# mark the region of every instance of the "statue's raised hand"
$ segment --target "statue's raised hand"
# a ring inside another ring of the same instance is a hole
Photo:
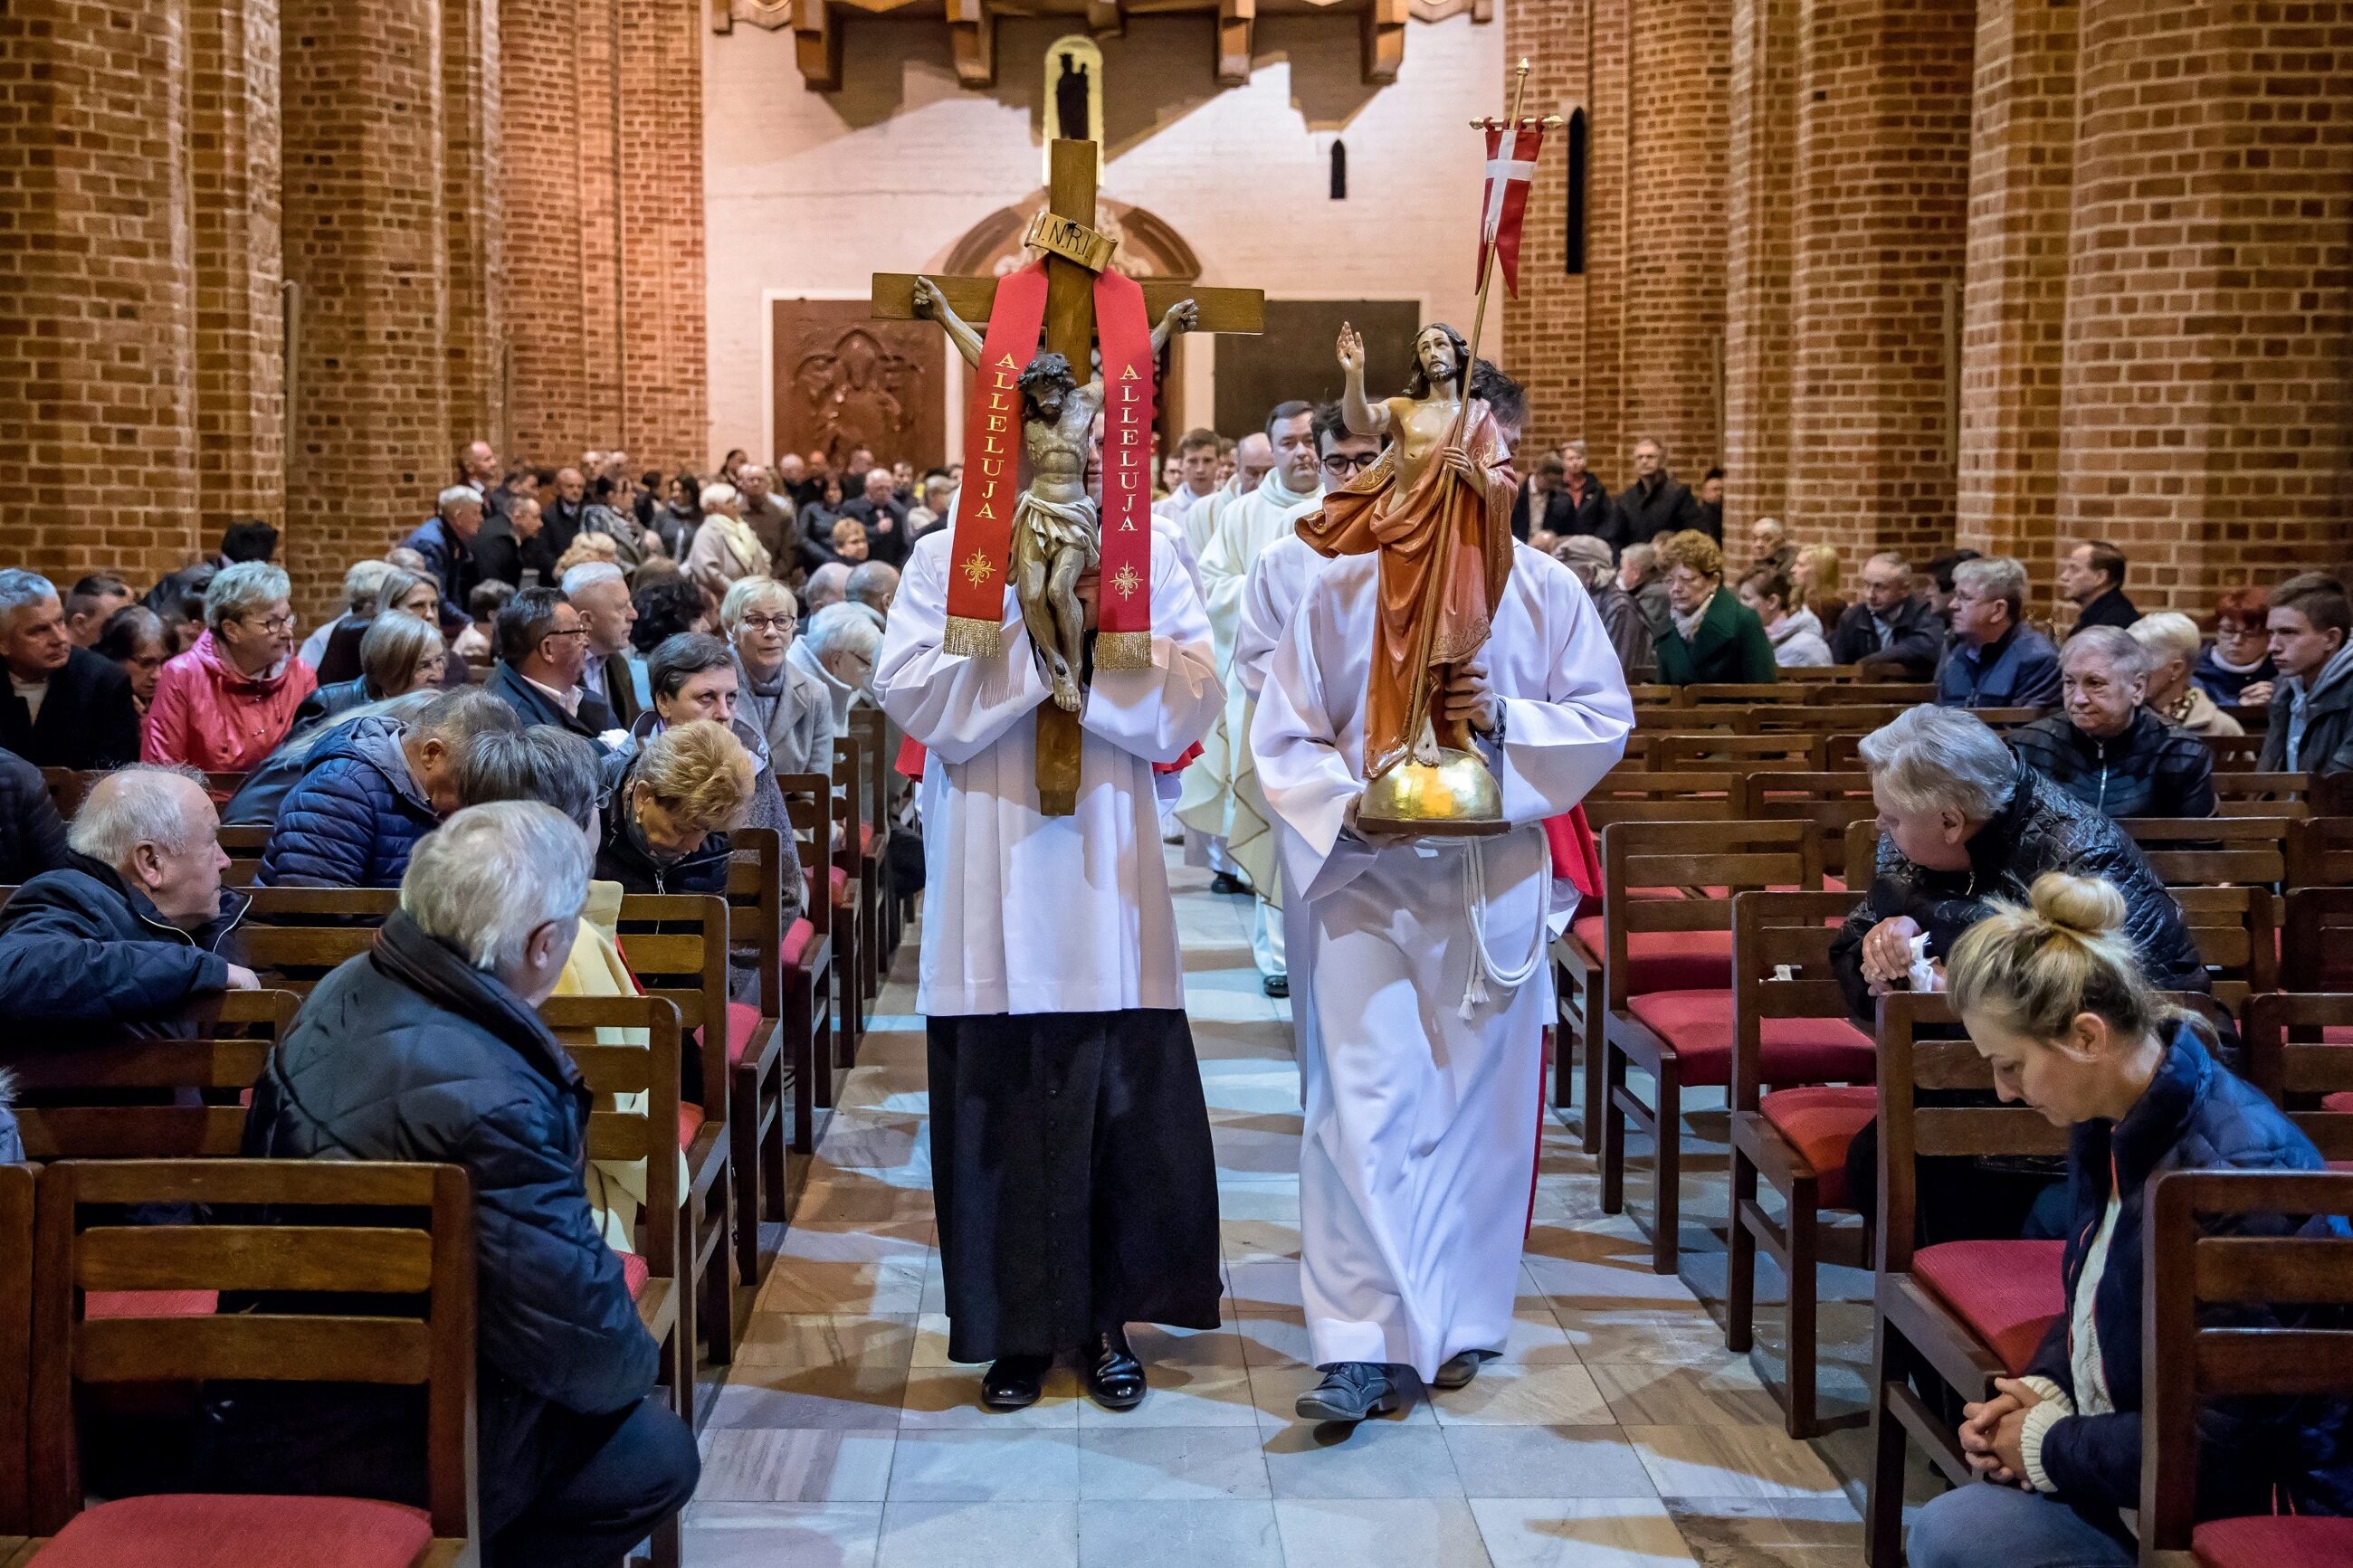
[[[1180,333],[1193,331],[1198,326],[1199,313],[1197,301],[1188,298],[1171,305],[1164,316],[1163,326],[1170,331]]]
[[[1353,374],[1361,374],[1366,363],[1364,343],[1360,333],[1348,322],[1344,322],[1338,336],[1336,350],[1338,363],[1345,372]]]
[[[935,282],[928,277],[919,275],[914,281],[913,291],[913,309],[919,318],[939,319],[946,305],[945,297]]]

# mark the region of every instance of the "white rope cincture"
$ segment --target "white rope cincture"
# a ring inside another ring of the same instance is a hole
[[[1514,992],[1535,977],[1545,957],[1551,881],[1549,864],[1543,866],[1537,878],[1536,910],[1529,953],[1514,972],[1504,971],[1489,950],[1486,931],[1487,894],[1484,867],[1484,841],[1474,839],[1469,842],[1464,860],[1464,892],[1466,914],[1472,939],[1472,959],[1457,1017],[1467,1022],[1490,1001],[1489,980],[1506,993]],[[1533,830],[1541,841],[1541,826],[1525,824],[1508,837]]]

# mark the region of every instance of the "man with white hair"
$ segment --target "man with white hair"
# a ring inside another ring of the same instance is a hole
[[[863,492],[846,501],[838,516],[855,519],[864,525],[871,558],[894,565],[902,564],[907,556],[906,510],[895,498],[895,481],[890,470],[877,465],[863,471]]]
[[[6,664],[7,688],[0,696],[0,746],[37,766],[97,770],[138,760],[140,751],[140,719],[126,672],[116,663],[71,643],[60,598],[50,581],[27,570],[0,569],[0,662]]]
[[[438,582],[442,605],[464,605],[481,575],[473,545],[482,528],[485,502],[483,490],[460,483],[443,489],[438,498],[436,513],[403,542],[403,547],[416,551],[428,573]]]
[[[590,849],[581,828],[556,809],[533,801],[463,809],[415,847],[394,913],[368,953],[346,962],[319,984],[255,1088],[244,1141],[248,1157],[456,1163],[469,1173],[477,1216],[476,1341],[481,1537],[489,1562],[583,1565],[616,1563],[690,1496],[700,1470],[693,1436],[654,1390],[660,1352],[640,1323],[620,1255],[604,1240],[584,1192],[585,1136],[593,1100],[576,1067],[534,1011],[554,991],[573,947],[591,875]],[[249,1385],[213,1403],[207,1481],[237,1489],[420,1501],[424,1491],[422,1409],[403,1392],[355,1385],[327,1400],[316,1389]]]
[[[604,702],[613,714],[617,727],[626,729],[634,723],[642,709],[627,657],[630,647],[630,630],[638,617],[626,576],[617,564],[592,561],[571,568],[563,577],[560,590],[578,613],[587,632],[587,656],[579,684],[585,693]]]
[[[787,659],[825,685],[832,705],[835,733],[846,733],[848,714],[854,701],[862,698],[871,702],[872,679],[883,635],[879,617],[866,605],[844,603],[828,605],[807,618],[787,653]]]
[[[851,568],[839,562],[828,562],[808,574],[802,595],[804,617],[812,618],[828,606],[845,602]]]
[[[259,986],[253,973],[223,954],[249,900],[222,885],[220,873],[229,861],[216,841],[216,813],[199,778],[180,769],[134,764],[109,774],[95,785],[68,828],[69,863],[29,879],[0,910],[0,1013],[17,1027],[37,1025],[102,1028],[169,1019],[201,996]]]
[[[300,661],[315,670],[324,659],[327,647],[336,630],[353,620],[373,616],[376,596],[386,577],[396,568],[393,562],[384,559],[367,559],[352,563],[343,578],[342,592],[345,610],[310,632],[296,652]]]

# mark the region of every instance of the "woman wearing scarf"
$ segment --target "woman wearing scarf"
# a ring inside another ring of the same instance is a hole
[[[791,591],[770,577],[745,578],[731,588],[722,606],[722,621],[737,658],[739,718],[765,737],[771,767],[777,775],[829,771],[835,726],[831,696],[824,683],[787,657],[798,627],[798,605]]]

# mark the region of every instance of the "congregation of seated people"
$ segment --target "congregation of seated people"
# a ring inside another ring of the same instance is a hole
[[[592,1112],[607,1110],[537,1010],[550,996],[636,994],[621,921],[632,896],[739,892],[740,829],[774,834],[777,929],[799,928],[809,891],[787,788],[839,795],[837,745],[871,700],[871,675],[909,535],[944,522],[954,476],[794,456],[773,474],[735,461],[725,476],[630,475],[622,454],[589,454],[577,468],[506,473],[478,442],[401,543],[344,570],[332,617],[305,634],[273,529],[237,524],[214,558],[167,574],[146,592],[117,574],[93,573],[64,588],[26,569],[0,569],[0,1014],[44,1051],[202,1029],[227,995],[285,984],[253,957],[295,889],[378,891],[351,959],[315,977],[247,1100],[244,1153],[275,1160],[444,1162],[465,1170],[477,1218],[473,1420],[484,1563],[609,1565],[679,1514],[700,1468],[670,1355],[639,1321],[647,1270],[630,1252],[646,1163],[584,1158]],[[195,1489],[427,1500],[421,1390],[212,1384],[175,1479]],[[741,938],[731,943],[727,996],[710,1000],[739,1050],[735,1013],[777,1006]],[[25,1156],[0,1064],[0,1153]],[[685,1103],[698,1103],[703,1078],[691,1029],[681,1064]],[[813,531],[805,521],[846,482],[858,501]]]
[[[867,449],[633,475],[623,453],[511,473],[478,441],[384,558],[347,563],[331,620],[304,635],[273,531],[239,524],[216,556],[153,584],[0,570],[0,1012],[48,1047],[167,1034],[274,979],[248,951],[295,889],[374,893],[363,949],[313,979],[244,1110],[244,1153],[279,1161],[444,1163],[466,1172],[475,1216],[474,1409],[484,1562],[611,1565],[679,1513],[701,1468],[674,1363],[638,1310],[647,1265],[629,1251],[646,1165],[590,1157],[591,1121],[611,1112],[540,1012],[552,997],[635,995],[625,900],[737,893],[742,834],[777,843],[780,925],[816,912],[839,842],[796,826],[862,718],[909,545],[952,520],[957,475],[881,463]],[[1922,1565],[2132,1563],[2143,1448],[2142,1310],[2155,1245],[2143,1184],[2172,1170],[2320,1171],[2326,1163],[2297,1121],[2244,1079],[2238,1026],[2188,1009],[2220,992],[2192,920],[2134,835],[2147,820],[2217,817],[2231,767],[2316,782],[2353,769],[2353,610],[2340,579],[2314,572],[2144,616],[2126,592],[2130,562],[2104,541],[2072,546],[2044,582],[2011,557],[1868,552],[1850,571],[1839,548],[1761,517],[1725,542],[1721,470],[1688,488],[1646,440],[1613,497],[1576,443],[1527,462],[1514,529],[1579,581],[1651,729],[1704,689],[1874,686],[1890,699],[1848,754],[1878,833],[1870,865],[1846,864],[1840,903],[1813,916],[1841,1026],[1870,1033],[1891,995],[1940,992],[1990,1075],[1982,1107],[2026,1104],[2068,1133],[2063,1160],[1920,1159],[1910,1207],[1921,1242],[2051,1239],[2058,1310],[2024,1372],[1937,1407],[1978,1476],[1915,1512],[1910,1558]],[[413,1390],[237,1383],[205,1389],[185,1486],[427,1501],[427,1414]],[[2353,1510],[2344,1398],[2227,1407],[2207,1424],[2197,1471],[2202,1510]],[[1850,1124],[1837,1159],[1846,1205],[1876,1220],[1885,1131],[1873,1110]],[[737,945],[705,1028],[763,1005],[763,972]],[[2239,1233],[2284,1240],[2346,1235],[2341,1220],[2260,1212]],[[691,1029],[681,1048],[685,1100],[706,1079]],[[1230,442],[1195,466],[1219,486],[1234,471]],[[2291,1303],[2256,1314],[2263,1323],[2317,1321]]]

